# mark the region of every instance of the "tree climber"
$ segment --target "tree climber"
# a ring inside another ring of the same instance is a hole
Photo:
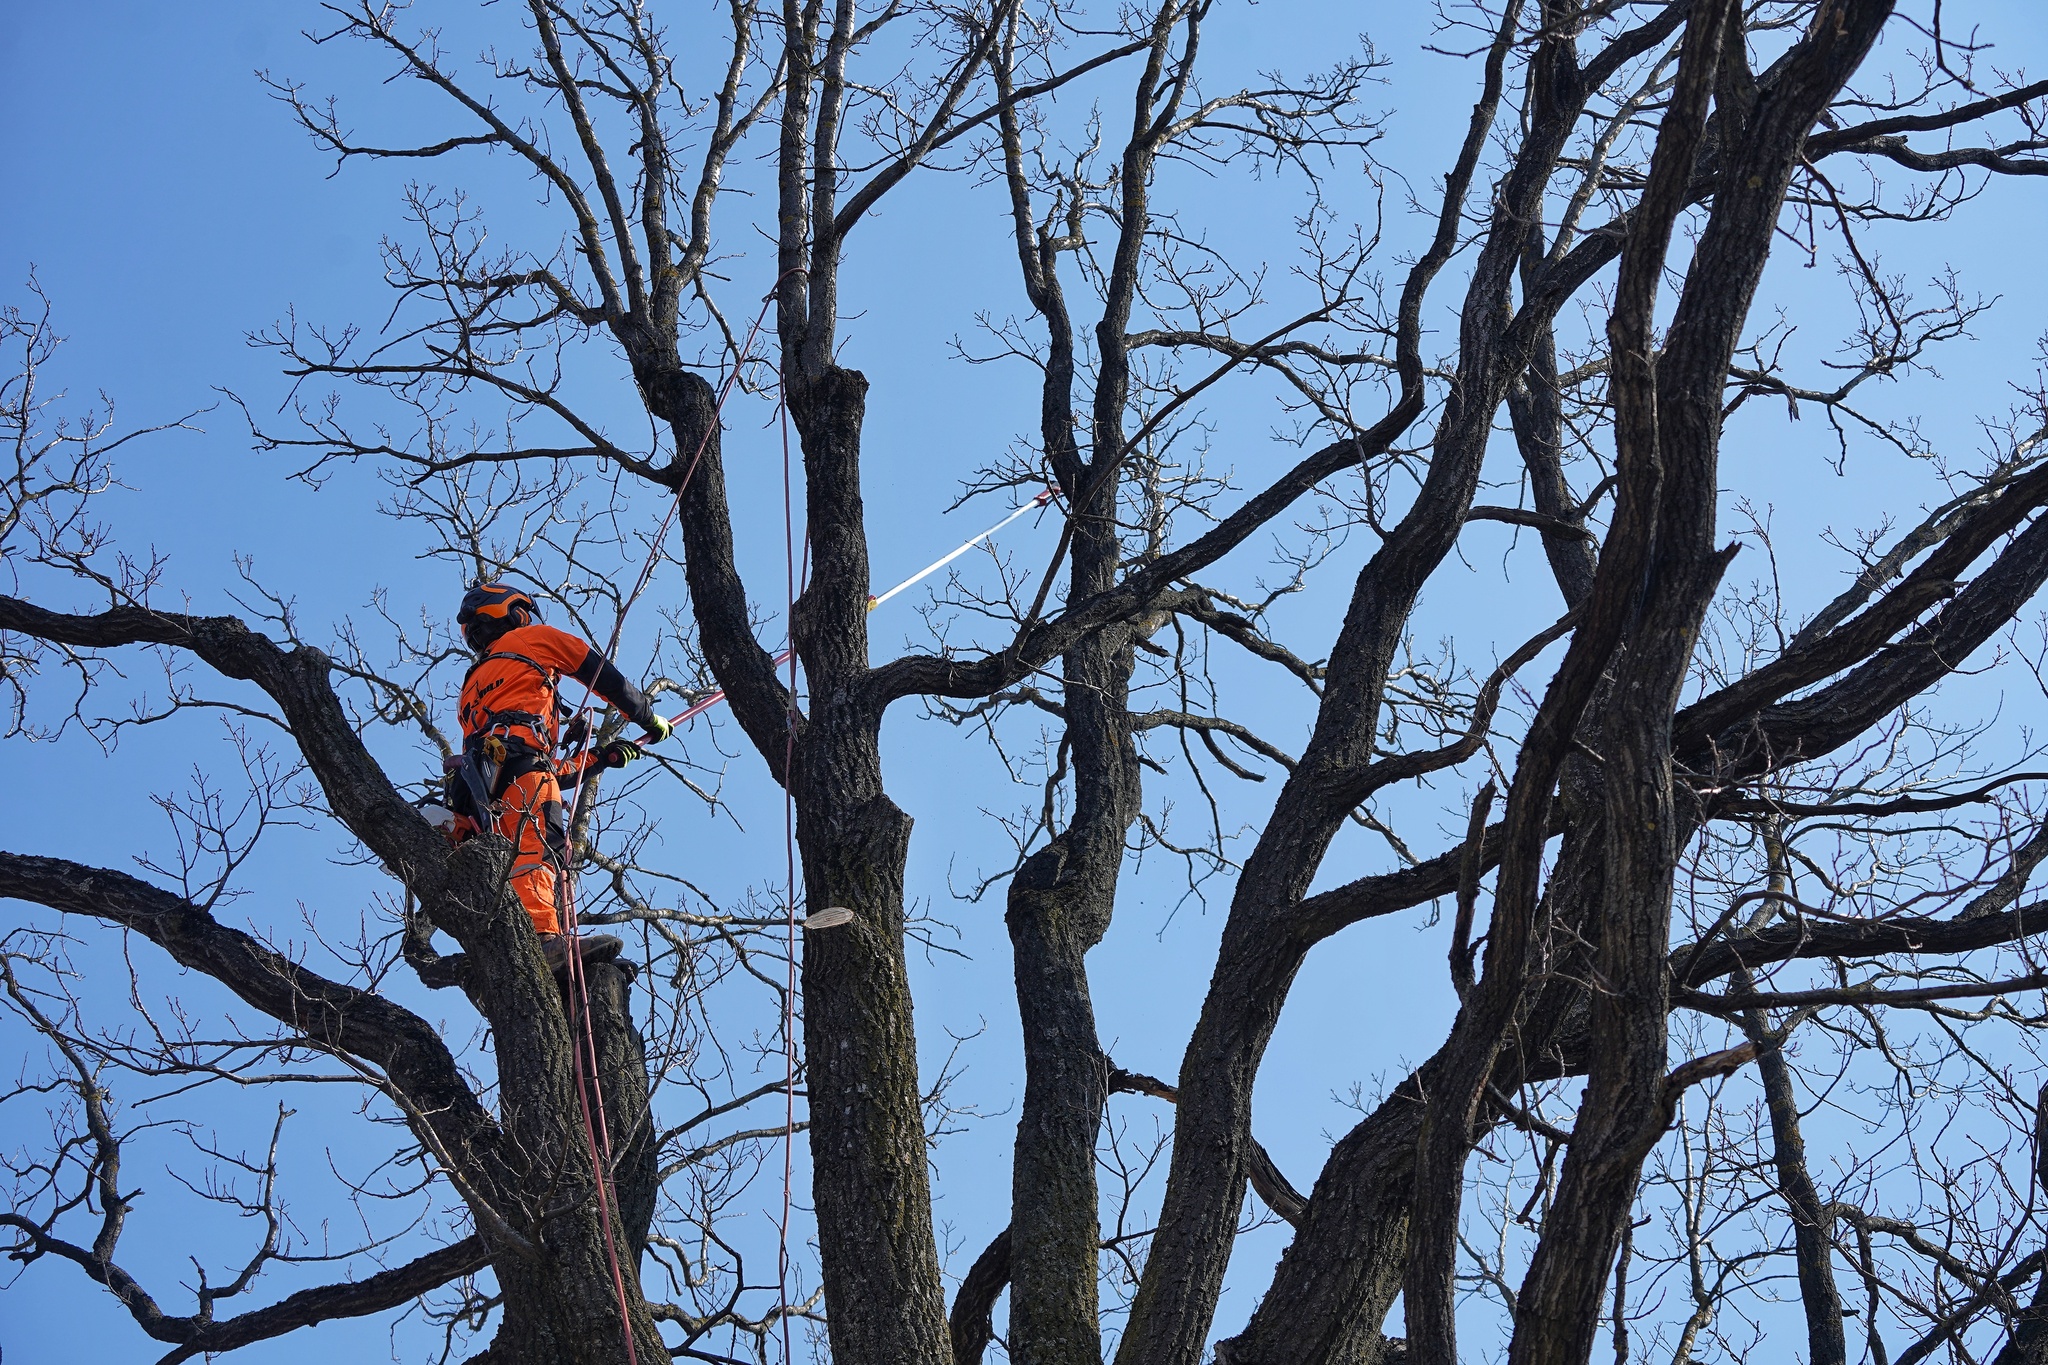
[[[509,881],[540,935],[549,969],[560,975],[567,969],[571,941],[561,931],[560,894],[568,873],[569,836],[562,797],[561,780],[580,781],[588,766],[620,766],[642,755],[641,743],[617,739],[595,752],[558,760],[560,740],[558,682],[571,676],[646,732],[645,743],[668,737],[672,724],[654,711],[645,695],[596,649],[569,633],[541,624],[537,604],[523,590],[497,583],[479,583],[465,594],[457,619],[467,644],[479,656],[466,675],[460,694],[459,719],[464,738],[462,757],[448,784],[451,809],[473,830],[489,825],[514,845],[515,858]],[[580,935],[576,948],[585,962],[609,961],[624,948],[616,935]]]

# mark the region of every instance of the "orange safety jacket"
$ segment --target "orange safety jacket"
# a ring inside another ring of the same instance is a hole
[[[459,720],[465,739],[490,731],[551,757],[559,745],[558,686],[561,677],[573,677],[645,730],[653,727],[655,714],[646,696],[598,651],[574,635],[538,622],[515,628],[498,637],[466,676],[460,695]]]

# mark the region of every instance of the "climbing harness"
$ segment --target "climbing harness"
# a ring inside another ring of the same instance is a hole
[[[472,820],[480,829],[489,827],[493,808],[513,781],[532,771],[551,767],[552,745],[542,748],[548,733],[547,721],[539,715],[518,709],[495,710],[482,706],[492,691],[504,684],[502,679],[484,688],[475,700],[482,714],[461,716],[465,733],[463,748],[444,778],[445,804],[457,814]],[[465,675],[464,687],[479,668],[494,660],[511,660],[542,673],[547,691],[553,695],[560,678],[556,671],[521,653],[494,649],[478,658]]]

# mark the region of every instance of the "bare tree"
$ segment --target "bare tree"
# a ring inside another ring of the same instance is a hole
[[[793,810],[797,884],[721,909],[665,866],[639,791],[587,791],[575,840],[601,921],[639,925],[645,970],[592,969],[593,1082],[490,837],[448,849],[379,761],[400,735],[433,754],[459,654],[443,628],[381,619],[318,648],[268,591],[240,618],[175,612],[159,565],[129,561],[84,510],[109,476],[102,421],[49,429],[36,393],[47,324],[9,318],[27,353],[4,412],[17,454],[0,520],[15,590],[0,605],[16,730],[99,734],[192,711],[224,711],[249,781],[247,803],[206,786],[168,807],[186,856],[144,878],[28,853],[0,854],[0,894],[132,931],[229,990],[264,1022],[233,1034],[154,1017],[142,1033],[93,1024],[59,931],[31,918],[6,939],[6,995],[48,1060],[9,1100],[62,1094],[49,1151],[18,1164],[14,1255],[74,1261],[180,1359],[435,1295],[451,1333],[498,1324],[480,1360],[727,1358],[810,1321],[841,1362],[981,1360],[995,1338],[1018,1361],[1154,1363],[1452,1361],[1490,1337],[1511,1361],[1691,1359],[1782,1347],[1795,1293],[1811,1360],[2041,1357],[2039,990],[2026,890],[2048,842],[2028,745],[1942,713],[1937,690],[1996,639],[2041,676],[2018,625],[2048,575],[2043,401],[1984,418],[1999,444],[1981,463],[1939,457],[1869,392],[1916,376],[1985,306],[1953,275],[1919,298],[1879,260],[1881,234],[1938,231],[1966,201],[2047,169],[2048,84],[2006,75],[1932,7],[1873,0],[1515,0],[1444,11],[1445,43],[1469,49],[1478,88],[1458,155],[1413,214],[1350,222],[1357,186],[1386,187],[1370,50],[1318,54],[1303,72],[1209,88],[1214,0],[1154,0],[1093,14],[1057,0],[726,3],[708,93],[684,88],[714,26],[697,13],[686,44],[628,0],[533,0],[474,64],[394,8],[328,3],[320,41],[359,41],[444,98],[450,123],[386,145],[289,80],[270,88],[321,147],[347,161],[507,156],[536,180],[560,242],[499,248],[464,195],[418,185],[385,263],[397,304],[381,331],[288,321],[267,332],[296,396],[285,426],[252,417],[258,443],[315,481],[340,461],[372,462],[431,557],[545,590],[592,639],[616,638],[648,564],[664,628],[642,670],[656,693],[723,694],[747,747]],[[966,475],[965,495],[1053,489],[1062,529],[1045,570],[957,578],[931,607],[932,648],[872,662],[865,377],[840,329],[848,247],[900,183],[947,172],[1004,207],[1019,278],[994,284],[963,361],[1030,363],[1040,418],[1009,457]],[[244,1179],[219,1191],[268,1228],[253,1259],[177,1318],[116,1257],[129,1205],[107,1075],[118,1071],[223,1086],[349,1083],[409,1132],[410,1207],[446,1237],[417,1260],[223,1318],[214,1309],[295,1252],[272,1157],[212,1152]],[[911,822],[882,781],[881,723],[910,702],[1027,758],[1034,790],[1001,870],[1024,1047],[1010,1214],[947,1298],[927,1165],[946,1080],[920,1082],[907,958]],[[1431,1056],[1362,1109],[1304,1196],[1253,1137],[1253,1086],[1301,964],[1343,929],[1445,902],[1456,1020]],[[1724,494],[1723,424],[1753,399],[1825,415],[1845,461],[1866,440],[1937,462],[1944,493],[1907,531],[1841,532],[1854,581],[1826,604],[1729,575],[1744,540],[1773,553],[1764,488]],[[1173,1084],[1119,1068],[1099,1041],[1087,965],[1142,854],[1174,858],[1230,906],[1206,1000]],[[323,975],[218,915],[256,835],[284,819],[336,824],[404,904]],[[752,1275],[720,1218],[781,1124],[760,1110],[796,1080],[765,1033],[750,1060],[709,1019],[756,990],[797,1019],[816,1230],[816,1293]],[[1533,531],[1560,605],[1463,650],[1421,650],[1422,601],[1476,521]],[[722,445],[731,394],[756,414],[787,413],[802,460],[787,584],[742,579]],[[1181,165],[1264,177],[1299,206],[1284,280],[1212,246],[1169,195]],[[1795,373],[1781,322],[1758,323],[1767,262],[1787,244],[1836,254],[1856,326],[1822,381]],[[1224,385],[1280,403],[1294,452],[1246,490],[1202,461]],[[1250,1187],[1293,1237],[1243,1330],[1213,1341]],[[1275,603],[1329,579],[1347,537],[1368,553],[1316,641],[1281,640]],[[460,989],[490,1037],[465,1053],[395,999],[401,967],[421,986]],[[1315,890],[1347,825],[1372,832],[1398,867]],[[797,1011],[775,926],[792,903],[854,914],[802,941]],[[114,659],[157,649],[167,680],[124,717]],[[1303,688],[1313,716],[1292,739],[1259,720],[1274,688]],[[1400,825],[1423,805],[1465,834],[1426,856]],[[1119,1093],[1171,1105],[1156,1143],[1109,1108]],[[1271,539],[1283,581],[1245,589],[1241,551]],[[585,382],[624,363],[636,402],[623,418]],[[714,803],[705,774],[672,764],[656,780]],[[1411,216],[1422,238],[1399,262],[1380,232]],[[608,1169],[580,1115],[592,1098],[614,1145]],[[760,147],[760,221],[735,195]],[[773,266],[738,255],[755,229],[775,243]],[[1167,813],[1177,797],[1206,814],[1192,838]],[[764,290],[765,346],[745,325]],[[778,670],[775,615],[797,662]]]

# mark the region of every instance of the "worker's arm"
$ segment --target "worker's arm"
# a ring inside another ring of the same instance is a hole
[[[644,730],[657,729],[659,719],[645,694],[621,673],[617,667],[593,647],[586,646],[586,656],[582,665],[571,674],[616,708],[631,722]]]
[[[644,730],[656,731],[658,718],[646,696],[597,650],[572,634],[537,622],[505,636],[503,647],[524,654],[579,681]]]

